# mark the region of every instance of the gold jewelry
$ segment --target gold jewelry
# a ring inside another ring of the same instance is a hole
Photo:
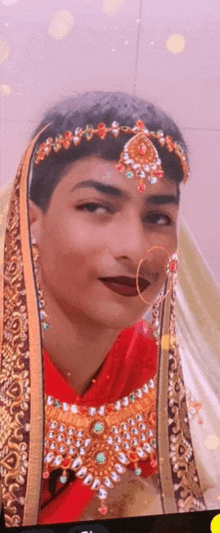
[[[178,264],[178,253],[174,253],[168,260],[165,266],[165,270],[167,274],[167,276],[173,275],[173,277],[177,274]],[[141,265],[145,259],[141,259],[138,265],[137,271],[136,274],[136,285],[137,291],[139,295],[143,302],[149,305],[153,304],[152,303],[144,299],[140,291],[139,286],[138,279],[139,281],[139,274]],[[166,249],[160,246],[154,246],[147,251],[150,252],[155,249],[159,250],[160,249],[164,251],[169,255]],[[160,297],[160,298],[161,303],[163,299],[165,299],[168,293],[171,289],[171,284],[166,294]]]
[[[178,265],[178,253],[176,252],[169,258],[165,266],[165,270],[168,278],[172,276],[172,283],[168,284],[168,288],[165,294],[161,291],[152,307],[152,324],[153,334],[155,338],[157,344],[158,344],[158,340],[160,336],[160,328],[161,308],[161,304],[167,296],[172,289],[173,292],[175,284],[177,275]],[[136,275],[136,285],[137,291],[140,297],[145,304],[151,305],[151,303],[144,299],[140,291],[138,282],[140,269],[143,259],[139,263]],[[164,248],[159,246],[155,246],[148,250],[149,252],[155,249],[161,249],[167,252]]]
[[[131,178],[136,177],[138,181],[138,189],[143,192],[146,188],[145,181],[146,179],[153,184],[159,179],[163,178],[164,174],[159,156],[155,146],[150,140],[156,141],[160,147],[165,147],[169,153],[173,153],[177,156],[181,163],[183,174],[183,182],[186,182],[189,177],[189,167],[186,153],[178,142],[174,140],[172,136],[168,135],[164,136],[163,132],[159,130],[156,132],[149,131],[142,120],[137,120],[133,128],[126,126],[120,126],[115,120],[109,128],[103,123],[99,123],[96,129],[92,125],[87,125],[84,129],[80,127],[76,128],[75,132],[67,131],[59,135],[55,138],[49,137],[35,149],[34,162],[37,165],[49,156],[53,152],[57,153],[64,149],[68,149],[73,146],[77,147],[81,142],[83,138],[90,142],[96,136],[103,141],[109,133],[113,138],[117,138],[121,133],[125,134],[134,135],[125,145],[115,169],[125,173],[126,177]]]
[[[87,407],[62,403],[50,396],[46,397],[45,417],[46,421],[45,434],[44,478],[48,478],[51,471],[59,468],[63,469],[60,481],[64,484],[67,480],[67,470],[73,470],[78,478],[82,479],[83,484],[89,486],[98,493],[98,497],[101,501],[100,513],[104,514],[108,511],[105,504],[108,494],[108,490],[114,487],[114,483],[120,482],[120,475],[124,473],[128,465],[133,463],[135,468],[135,474],[139,476],[142,472],[138,462],[149,459],[152,466],[156,466],[155,413],[155,382],[151,378],[145,385],[118,401],[97,408],[93,407]]]
[[[32,249],[35,278],[37,287],[37,295],[39,311],[40,319],[41,324],[44,331],[46,331],[49,327],[48,316],[45,310],[45,301],[42,290],[40,286],[39,277],[39,250],[34,237],[32,235],[31,239]]]
[[[177,252],[171,256],[168,260],[166,264],[165,268],[168,278],[171,278],[171,283],[168,284],[169,288],[166,291],[165,296],[162,291],[158,296],[152,308],[152,324],[153,334],[155,338],[157,344],[159,344],[160,333],[161,325],[161,305],[164,300],[171,290],[174,297],[174,293],[177,276],[178,265],[179,261]]]

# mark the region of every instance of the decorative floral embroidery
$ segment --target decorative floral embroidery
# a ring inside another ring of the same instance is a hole
[[[5,258],[6,268],[4,272],[4,316],[2,348],[2,372],[0,378],[1,391],[0,404],[0,449],[1,465],[0,470],[2,482],[2,494],[4,507],[5,523],[7,527],[22,526],[23,509],[27,484],[28,450],[30,414],[29,405],[30,398],[28,349],[29,345],[27,320],[26,301],[24,286],[24,275],[22,263],[22,254],[20,236],[19,203],[19,185],[22,165],[20,165],[12,195],[6,229],[5,244]]]
[[[189,420],[196,418],[198,423],[201,425],[203,424],[203,420],[199,412],[201,409],[203,405],[201,402],[197,401],[196,401],[191,392],[187,387],[186,389],[186,397],[188,412],[188,416]]]
[[[178,354],[176,337],[175,322],[174,293],[171,300],[170,331],[169,370],[168,393],[168,424],[170,451],[170,460],[173,483],[178,512],[200,511],[206,508],[202,492],[199,481],[191,439],[187,409],[186,392],[183,380],[181,364]]]

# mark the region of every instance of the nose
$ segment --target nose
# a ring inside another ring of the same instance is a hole
[[[152,240],[144,228],[142,223],[140,219],[133,214],[131,214],[125,219],[121,220],[119,226],[118,226],[112,241],[113,246],[112,246],[115,259],[120,260],[126,261],[130,267],[136,271],[138,266],[146,251],[148,249],[152,246]]]

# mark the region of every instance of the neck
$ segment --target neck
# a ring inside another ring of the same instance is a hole
[[[72,313],[71,318],[64,313],[57,303],[48,295],[44,289],[50,328],[44,333],[43,344],[57,368],[61,370],[72,387],[81,395],[85,392],[94,376],[102,364],[107,353],[116,339],[120,331],[95,323],[86,317],[79,317],[78,313]]]

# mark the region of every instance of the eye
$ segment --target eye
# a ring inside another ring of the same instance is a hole
[[[103,215],[107,214],[112,213],[112,210],[110,208],[98,203],[93,202],[90,202],[77,206],[77,210],[84,211],[91,213],[93,213]]]
[[[173,221],[170,216],[162,214],[162,213],[157,212],[155,213],[151,213],[146,216],[144,220],[144,222],[152,224],[155,224],[159,226],[172,225]]]

